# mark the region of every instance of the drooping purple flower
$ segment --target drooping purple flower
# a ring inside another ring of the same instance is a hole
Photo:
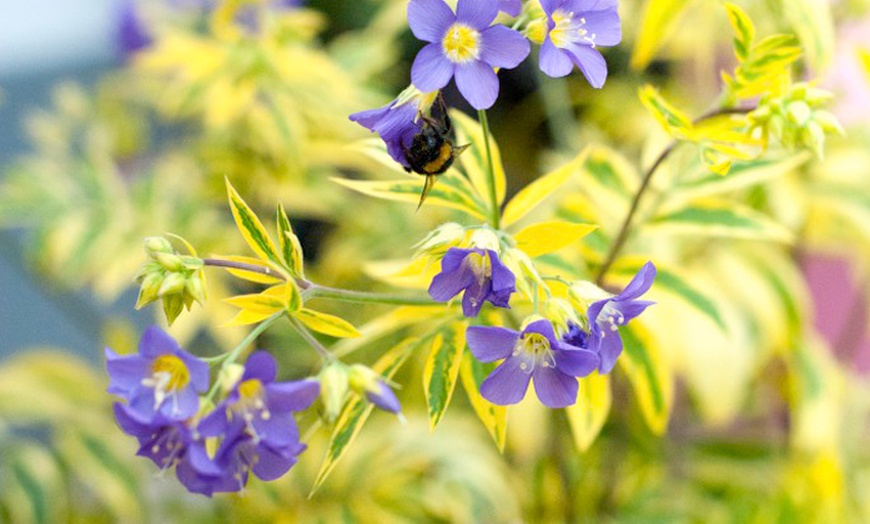
[[[466,340],[473,355],[482,362],[493,362],[500,359],[505,359],[483,382],[480,389],[481,395],[494,404],[503,405],[515,404],[524,399],[530,380],[534,380],[536,394],[543,404],[551,408],[567,407],[575,402],[578,390],[577,377],[587,376],[599,365],[599,358],[594,352],[569,345],[558,339],[550,322],[545,318],[529,323],[521,333],[507,328],[474,326],[467,329]]]
[[[144,22],[134,0],[123,0],[118,8],[117,17],[117,31],[116,36],[118,45],[123,57],[128,58],[136,52],[149,46],[153,43],[153,39]]]
[[[191,421],[167,420],[160,416],[150,420],[144,420],[127,406],[121,403],[114,403],[115,419],[126,434],[136,437],[140,445],[137,455],[148,458],[164,471],[176,466],[176,475],[189,491],[209,495],[213,494],[214,488],[223,476],[223,472],[208,455],[203,440],[195,436],[195,430],[191,428]]]
[[[656,275],[656,267],[650,262],[646,262],[624,290],[616,296],[594,302],[588,309],[587,314],[590,323],[589,348],[599,354],[601,360],[599,368],[600,373],[605,374],[611,371],[623,349],[623,343],[618,331],[618,326],[625,325],[655,302],[637,299],[651,287]]]
[[[477,248],[465,249],[452,247],[448,250],[441,261],[441,272],[434,277],[428,290],[430,296],[434,301],[445,302],[464,291],[462,302],[464,316],[475,318],[486,300],[498,307],[509,308],[510,295],[515,292],[516,277],[500,260],[495,251]]]
[[[412,65],[411,75],[413,85],[423,92],[430,92],[442,89],[455,77],[457,88],[466,100],[476,109],[487,109],[493,105],[498,95],[499,83],[494,68],[513,68],[525,59],[531,49],[528,41],[518,32],[501,25],[489,26],[499,12],[499,2],[495,0],[459,0],[455,14],[443,0],[410,0],[408,7],[408,22],[413,33],[418,39],[429,42],[417,55]]]
[[[286,473],[296,462],[296,458],[306,447],[299,439],[299,433],[293,413],[308,408],[319,395],[319,383],[313,380],[275,383],[276,365],[272,356],[265,352],[255,352],[248,358],[242,378],[225,400],[218,405],[212,413],[202,419],[198,426],[199,433],[205,436],[223,438],[213,460],[223,472],[221,479],[213,484],[213,492],[239,491],[244,487],[251,472],[262,480],[274,480]]]
[[[602,87],[607,77],[607,66],[602,55],[597,51],[597,46],[613,46],[621,41],[621,28],[617,8],[617,0],[541,0],[541,4],[547,16],[548,30],[540,51],[540,67],[543,72],[552,77],[560,77],[568,75],[576,64],[592,86],[596,88]]]
[[[208,365],[180,348],[175,340],[157,326],[151,326],[140,339],[139,354],[120,356],[107,347],[105,353],[110,381],[107,391],[128,400],[130,412],[135,412],[140,420],[154,420],[158,415],[168,420],[185,420],[196,414],[199,408],[199,393],[204,392],[209,384]]]
[[[588,349],[589,339],[589,333],[580,326],[570,321],[568,323],[568,331],[562,335],[561,340],[566,344],[583,349]]]
[[[399,97],[383,107],[354,113],[348,118],[373,132],[377,132],[386,145],[388,152],[392,158],[406,169],[410,169],[410,165],[403,152],[410,147],[416,134],[420,132],[422,128],[417,118],[420,110],[420,97],[412,97],[408,100],[403,100]]]
[[[503,12],[507,14],[512,17],[515,17],[519,15],[522,9],[522,0],[499,0],[499,11]]]

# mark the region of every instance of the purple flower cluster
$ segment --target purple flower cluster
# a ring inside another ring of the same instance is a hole
[[[263,480],[272,480],[281,476],[296,462],[296,458],[306,447],[301,443],[293,412],[305,409],[318,397],[319,383],[310,380],[275,384],[276,368],[274,359],[264,351],[255,353],[248,359],[242,377],[231,393],[208,415],[199,420],[199,395],[209,387],[208,365],[180,348],[174,339],[157,327],[147,329],[140,343],[138,355],[119,356],[106,347],[107,366],[110,377],[109,391],[125,400],[114,404],[115,419],[124,432],[138,439],[140,446],[137,454],[151,459],[161,470],[175,467],[177,477],[190,491],[210,496],[214,493],[238,491],[244,487],[251,472]],[[219,442],[216,453],[211,457],[206,450],[207,437]]]
[[[454,247],[449,249],[441,261],[441,272],[434,277],[428,290],[430,296],[435,301],[446,302],[463,291],[462,307],[465,317],[476,317],[486,300],[498,307],[509,308],[510,295],[515,292],[516,277],[500,260],[495,251],[477,248],[463,249]]]

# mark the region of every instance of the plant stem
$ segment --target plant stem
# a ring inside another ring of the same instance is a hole
[[[348,290],[323,286],[316,284],[312,284],[309,288],[302,292],[303,299],[322,298],[348,302],[389,304],[396,305],[427,306],[436,305],[428,295],[404,296],[387,293],[374,293]]]
[[[227,260],[210,258],[202,259],[204,265],[209,266],[221,267],[240,270],[262,274],[283,280],[287,280],[285,276],[279,272],[274,270],[270,267]]]
[[[296,330],[309,345],[317,351],[324,360],[329,361],[335,360],[335,358],[330,351],[325,348],[310,332],[300,321],[291,315],[288,314],[287,316],[293,326]]]
[[[255,327],[231,352],[209,359],[203,359],[210,363],[222,361],[221,371],[223,371],[231,364],[235,362],[241,352],[252,343],[279,318],[283,315],[283,311],[280,311],[267,318]],[[212,400],[221,384],[217,380],[208,393],[206,398],[209,403]]]
[[[489,223],[493,229],[498,230],[500,223],[500,210],[497,196],[495,174],[493,161],[490,144],[490,135],[488,121],[486,114],[484,110],[478,110],[478,115],[481,125],[485,142],[485,148],[488,164],[488,189],[490,204],[490,212]]]
[[[605,260],[598,272],[595,279],[597,285],[601,286],[609,270],[615,261],[624,245],[628,239],[633,219],[638,209],[640,201],[649,186],[653,176],[657,170],[670,155],[681,141],[674,140],[666,147],[647,170],[642,179],[640,186],[635,194],[628,212]],[[734,114],[744,114],[750,112],[755,108],[724,108],[709,112],[694,120],[693,125],[701,123],[706,120],[725,115]]]

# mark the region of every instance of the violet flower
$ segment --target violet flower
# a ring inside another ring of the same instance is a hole
[[[108,348],[104,348],[110,381],[107,391],[128,400],[130,411],[135,413],[140,420],[151,420],[159,415],[168,420],[185,420],[196,414],[199,408],[199,394],[205,391],[210,383],[208,365],[180,348],[175,340],[155,325],[144,332],[139,345],[139,354],[120,356]]]
[[[655,302],[637,299],[651,287],[656,275],[656,267],[650,262],[646,262],[624,290],[616,296],[594,302],[587,311],[590,325],[590,348],[600,356],[599,372],[605,374],[611,371],[623,349],[623,343],[618,331],[618,326],[625,325]]]
[[[482,362],[493,362],[500,359],[505,359],[483,382],[480,389],[481,395],[494,404],[503,405],[515,404],[524,399],[530,380],[534,380],[535,391],[543,404],[551,408],[567,407],[577,401],[578,385],[577,377],[587,376],[599,365],[599,358],[594,352],[572,346],[558,340],[550,322],[544,318],[528,324],[522,333],[501,327],[469,327],[466,332],[466,340],[473,355]]]
[[[540,67],[543,72],[552,77],[560,77],[568,75],[576,64],[592,86],[596,88],[602,87],[607,77],[607,65],[597,48],[599,46],[613,46],[621,41],[621,28],[617,8],[617,0],[540,0],[541,5],[547,16],[548,31],[540,50]]]
[[[414,96],[407,100],[400,100],[401,96],[383,107],[354,113],[349,118],[373,132],[377,132],[386,145],[389,155],[408,171],[411,167],[403,152],[411,146],[414,136],[420,132],[422,127],[418,120],[420,96]]]
[[[434,277],[428,290],[430,296],[434,301],[447,302],[459,293],[464,291],[462,302],[464,316],[475,318],[486,300],[498,307],[509,308],[510,295],[515,292],[516,277],[501,261],[495,251],[477,248],[465,249],[452,247],[448,250],[441,261],[441,272]]]
[[[413,85],[423,92],[430,92],[442,89],[455,77],[457,88],[466,100],[476,109],[487,109],[493,105],[498,95],[499,83],[494,68],[513,68],[525,59],[530,49],[529,43],[519,32],[501,25],[490,26],[499,12],[499,2],[495,0],[459,0],[455,14],[443,0],[411,0],[408,5],[408,22],[413,33],[418,39],[429,42],[417,55],[412,65],[411,74]]]

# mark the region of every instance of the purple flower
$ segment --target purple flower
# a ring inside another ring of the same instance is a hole
[[[623,291],[614,297],[594,302],[587,311],[590,325],[590,348],[600,356],[599,372],[603,374],[611,371],[623,349],[623,343],[619,335],[618,326],[623,325],[639,315],[654,302],[636,299],[646,292],[651,286],[656,275],[656,268],[651,262],[647,262]]]
[[[176,475],[189,491],[209,495],[214,491],[213,487],[221,480],[223,472],[208,455],[203,440],[194,437],[195,431],[191,429],[189,421],[166,420],[162,416],[152,420],[142,420],[135,411],[130,410],[129,406],[115,402],[114,409],[116,420],[121,428],[126,434],[136,437],[140,445],[137,455],[149,458],[164,471],[176,466]]]
[[[462,302],[464,316],[476,318],[485,300],[498,307],[509,308],[510,295],[515,292],[516,279],[512,272],[500,261],[495,251],[477,248],[463,249],[454,247],[449,249],[441,261],[441,272],[434,277],[428,290],[429,294],[433,300],[441,302],[448,301],[464,290]]]
[[[578,390],[577,377],[588,376],[599,364],[599,358],[594,352],[569,345],[557,339],[551,323],[544,318],[529,324],[521,333],[501,327],[469,327],[466,333],[467,343],[473,355],[482,362],[493,362],[500,359],[505,359],[483,382],[480,389],[482,396],[494,404],[502,405],[515,404],[524,398],[530,380],[534,379],[535,390],[542,403],[551,408],[567,407],[575,402]]]
[[[540,0],[548,19],[548,33],[543,42],[540,53],[540,67],[543,72],[552,77],[560,77],[568,75],[576,64],[592,86],[596,88],[602,87],[607,77],[607,67],[603,57],[597,50],[597,46],[612,46],[621,42],[621,32],[620,21],[617,11],[617,0]]]
[[[127,58],[138,51],[151,45],[153,41],[153,37],[147,29],[136,7],[136,2],[133,0],[123,0],[119,6],[116,39],[123,56]]]
[[[119,356],[109,348],[105,348],[110,384],[106,391],[127,399],[130,413],[135,413],[140,420],[154,420],[158,415],[168,420],[185,420],[196,414],[199,408],[198,394],[206,390],[209,383],[209,373],[207,364],[181,349],[173,338],[156,326],[152,326],[144,333],[139,345],[139,354]]]
[[[519,15],[522,9],[522,0],[499,0],[499,11],[503,12],[507,14],[512,17],[515,17]]]
[[[410,169],[410,165],[405,156],[404,151],[411,146],[414,137],[422,128],[417,119],[420,110],[419,97],[413,97],[409,100],[400,102],[401,97],[394,100],[384,107],[355,113],[349,116],[350,120],[358,123],[373,132],[377,132],[386,145],[388,152],[392,158],[406,169]]]
[[[486,109],[492,106],[497,97],[499,88],[498,78],[493,68],[513,68],[525,59],[531,49],[528,41],[518,32],[501,25],[489,26],[499,12],[499,2],[495,0],[459,0],[455,14],[443,0],[411,0],[408,6],[408,22],[413,33],[418,39],[429,42],[417,55],[413,63],[411,72],[412,82],[420,91],[429,92],[443,89],[455,75],[457,88],[466,100],[476,109]]]
[[[286,473],[306,446],[299,441],[299,431],[292,413],[308,408],[319,394],[319,385],[315,380],[275,383],[276,363],[272,356],[265,352],[255,352],[248,358],[242,378],[228,397],[200,422],[197,430],[204,436],[223,437],[213,460],[223,472],[221,479],[212,486],[215,492],[239,491],[243,488],[251,471],[262,480],[274,480]]]

